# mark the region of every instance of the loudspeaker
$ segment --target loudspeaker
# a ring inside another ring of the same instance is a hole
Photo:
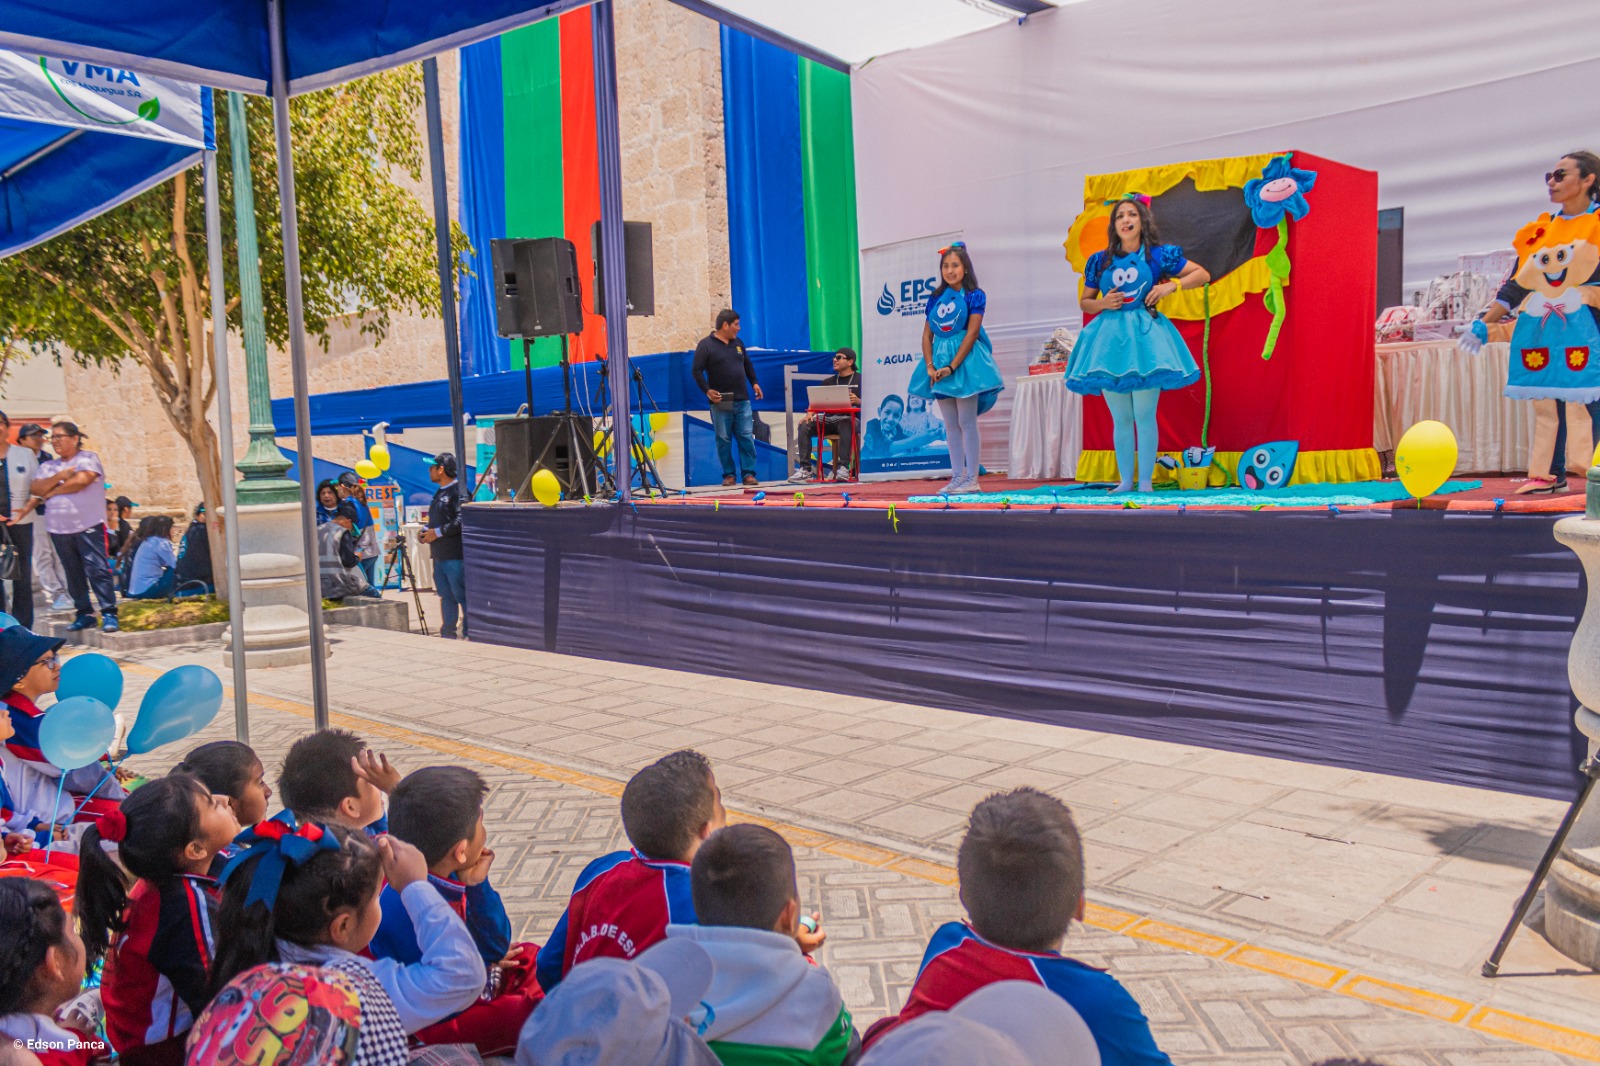
[[[498,468],[497,499],[510,500],[514,492],[519,502],[534,499],[527,485],[531,469],[543,467],[553,472],[568,498],[582,496],[586,491],[585,484],[598,485],[598,463],[593,444],[594,428],[592,417],[556,415],[552,416],[518,417],[497,420],[494,429]]]
[[[583,328],[581,291],[575,246],[568,240],[554,237],[524,240],[491,240],[491,257],[495,276],[497,331],[503,337],[539,337],[581,333]]]
[[[650,222],[625,222],[624,231],[627,313],[631,316],[654,316],[653,260],[653,228]],[[603,289],[604,267],[601,246],[600,225],[597,221],[591,228],[591,246],[594,252],[594,302],[596,314],[603,315]]]

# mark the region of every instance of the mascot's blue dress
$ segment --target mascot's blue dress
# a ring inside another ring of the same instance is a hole
[[[1163,244],[1129,254],[1095,253],[1085,266],[1084,287],[1105,293],[1119,288],[1127,298],[1120,309],[1101,311],[1085,326],[1074,345],[1064,377],[1065,387],[1083,395],[1177,389],[1198,381],[1201,373],[1181,335],[1168,318],[1143,303],[1152,287],[1179,275],[1188,263],[1180,247]]]
[[[993,407],[1005,385],[994,359],[992,345],[986,332],[980,324],[978,337],[971,351],[951,376],[931,383],[924,359],[916,361],[907,388],[908,393],[927,399],[979,397],[978,413],[983,414]],[[965,338],[970,316],[984,314],[987,295],[980,289],[947,288],[929,300],[926,316],[932,335],[932,357],[936,370],[949,366]]]

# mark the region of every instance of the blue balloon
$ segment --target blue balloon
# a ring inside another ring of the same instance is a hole
[[[39,747],[46,760],[64,770],[72,770],[92,764],[107,752],[115,737],[116,723],[111,709],[99,700],[84,695],[59,701],[46,710],[39,727]]]
[[[0,630],[12,627],[20,624],[20,622],[8,613],[0,612]]]
[[[128,734],[125,745],[130,753],[142,754],[166,744],[186,738],[209,723],[222,707],[223,685],[217,674],[208,668],[192,664],[175,668],[160,676],[144,694],[135,724]]]
[[[74,656],[62,665],[57,695],[59,701],[81,695],[92,697],[114,710],[120,702],[124,686],[124,678],[120,666],[110,658],[100,653],[87,653]]]

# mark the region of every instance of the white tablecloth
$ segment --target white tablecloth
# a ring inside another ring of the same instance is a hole
[[[1012,478],[1057,479],[1074,477],[1082,447],[1081,398],[1064,387],[1061,373],[1019,377],[1015,380],[1010,429],[1010,448],[1007,475]]]
[[[1503,397],[1510,346],[1505,343],[1487,344],[1477,356],[1463,354],[1452,341],[1377,345],[1374,447],[1390,451],[1409,426],[1422,419],[1434,419],[1447,424],[1456,435],[1459,451],[1456,473],[1526,472],[1532,428],[1532,403]]]

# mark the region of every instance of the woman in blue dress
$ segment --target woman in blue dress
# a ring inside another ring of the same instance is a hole
[[[1004,385],[993,356],[992,345],[982,325],[987,297],[979,286],[963,241],[941,250],[941,283],[928,299],[922,346],[924,358],[913,370],[907,390],[910,395],[936,400],[945,430],[953,476],[940,493],[978,493],[980,438],[976,418],[993,407]]]
[[[1111,411],[1119,482],[1113,492],[1133,491],[1136,449],[1139,492],[1150,492],[1158,453],[1157,406],[1161,390],[1181,388],[1197,381],[1201,373],[1181,336],[1168,318],[1156,310],[1157,301],[1179,289],[1200,287],[1210,282],[1208,271],[1186,259],[1180,247],[1162,244],[1145,197],[1130,194],[1115,205],[1108,227],[1108,248],[1091,256],[1086,266],[1080,310],[1096,316],[1085,326],[1075,344],[1065,374],[1065,387],[1079,394],[1102,395]]]

